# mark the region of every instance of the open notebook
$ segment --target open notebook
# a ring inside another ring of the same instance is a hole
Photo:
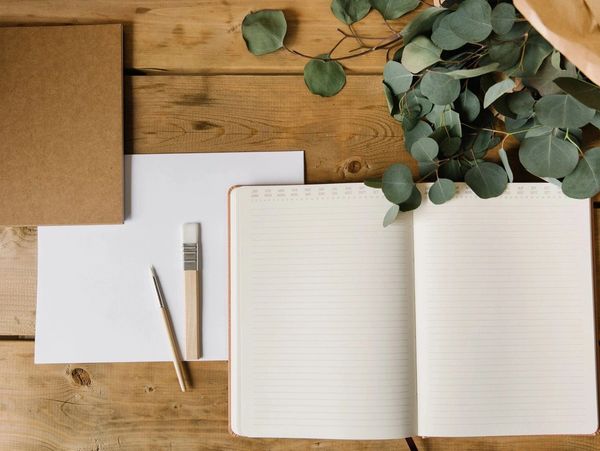
[[[231,298],[230,303],[230,424],[232,432],[243,436],[357,439],[384,439],[411,436],[458,436],[595,433],[598,424],[594,332],[593,276],[590,202],[566,199],[559,189],[549,184],[510,184],[502,197],[481,201],[464,185],[459,185],[457,196],[444,206],[433,206],[424,195],[424,204],[415,213],[405,213],[392,225],[383,229],[381,221],[389,205],[379,191],[356,184],[300,186],[238,187],[230,195]]]

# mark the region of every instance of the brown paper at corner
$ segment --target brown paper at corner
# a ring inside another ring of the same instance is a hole
[[[539,33],[596,84],[600,84],[600,20],[600,0],[514,0],[514,5]]]
[[[100,224],[123,223],[123,163],[122,26],[118,24],[106,25],[26,27],[0,27],[0,225]]]

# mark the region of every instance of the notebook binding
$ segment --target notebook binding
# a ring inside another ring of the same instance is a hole
[[[185,271],[189,270],[198,271],[198,245],[194,243],[183,243],[184,267]]]

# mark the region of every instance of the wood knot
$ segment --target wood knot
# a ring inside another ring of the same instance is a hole
[[[349,162],[347,167],[349,172],[353,174],[354,174],[358,173],[361,169],[362,168],[362,164],[359,161],[355,160],[350,162]]]
[[[76,368],[71,371],[71,377],[75,384],[82,386],[87,386],[91,385],[91,378],[88,372],[85,370],[81,368]]]
[[[338,171],[343,174],[343,178],[353,180],[359,180],[365,177],[369,170],[369,166],[365,159],[357,156],[354,156],[349,158],[342,162]]]
[[[144,391],[147,393],[151,393],[155,391],[155,388],[152,386],[145,386]]]

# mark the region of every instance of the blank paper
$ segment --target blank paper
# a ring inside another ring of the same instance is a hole
[[[412,248],[412,215],[408,214],[385,230],[380,223],[389,205],[381,193],[359,184],[335,184],[300,187],[241,187],[232,194],[232,257],[231,426],[235,433],[250,436],[384,439],[416,435],[416,406]]]
[[[170,349],[149,272],[151,263],[156,268],[171,312],[180,349],[185,349],[185,315],[183,285],[182,224],[188,222],[200,222],[202,251],[202,330],[203,358],[209,360],[227,360],[227,192],[233,184],[258,184],[303,183],[304,173],[303,152],[263,152],[258,153],[227,153],[140,155],[126,156],[126,224],[111,226],[86,226],[40,227],[38,234],[38,293],[35,353],[35,363],[164,361],[171,359]]]

